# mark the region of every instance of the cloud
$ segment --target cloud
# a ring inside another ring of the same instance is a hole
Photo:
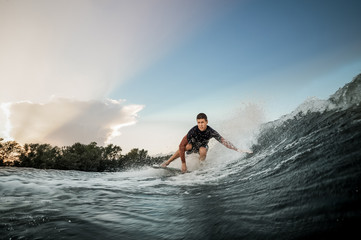
[[[0,46],[0,82],[2,86],[0,90],[0,102],[9,102],[27,100],[42,102],[49,100],[50,96],[73,98],[84,100],[101,99],[108,94],[116,86],[124,82],[171,50],[211,18],[224,4],[215,2],[211,4],[206,1],[127,1],[109,0],[103,1],[73,0],[54,1],[40,0],[30,1],[0,1],[0,27],[1,31]]]
[[[122,127],[133,124],[137,121],[137,113],[145,107],[141,105],[126,105],[124,101],[120,100],[93,101],[82,101],[60,98],[62,99],[56,99],[44,104],[28,102],[19,102],[7,104],[7,109],[10,114],[8,118],[9,129],[7,129],[9,136],[21,143],[33,143],[37,142],[44,143],[48,143],[60,146],[72,144],[76,142],[87,143],[94,141],[100,144],[109,143],[112,137],[119,135],[119,131]]]

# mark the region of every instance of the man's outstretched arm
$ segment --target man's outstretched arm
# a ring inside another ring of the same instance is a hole
[[[221,143],[228,148],[236,151],[242,153],[253,153],[252,151],[248,150],[241,150],[236,147],[230,142],[222,137],[221,139]]]

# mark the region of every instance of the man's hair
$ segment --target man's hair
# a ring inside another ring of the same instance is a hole
[[[209,121],[207,119],[207,115],[204,113],[199,113],[197,116],[197,121],[199,119],[203,119],[207,121]]]

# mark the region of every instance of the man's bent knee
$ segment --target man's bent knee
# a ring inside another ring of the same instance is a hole
[[[185,151],[188,151],[192,149],[192,144],[187,144],[185,149],[187,150]]]
[[[203,147],[200,147],[199,149],[199,153],[202,155],[206,155],[207,153],[207,148]]]
[[[207,153],[207,149],[205,147],[201,147],[199,148],[200,160],[204,160],[206,157]]]

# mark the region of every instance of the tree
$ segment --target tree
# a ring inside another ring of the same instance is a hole
[[[122,150],[120,147],[112,144],[110,144],[105,147],[102,148],[102,155],[98,169],[98,171],[116,171],[120,166],[120,164],[119,164],[122,158],[121,152]]]
[[[71,146],[63,148],[61,157],[57,163],[57,167],[60,169],[70,169],[86,171],[97,171],[99,167],[102,155],[102,148],[98,147],[96,142],[93,142],[87,145],[79,143],[76,143]]]
[[[128,165],[128,167],[131,167],[145,165],[145,163],[149,161],[148,151],[144,150],[145,149],[139,150],[138,148],[134,148],[127,154],[125,156],[126,165]]]
[[[102,159],[105,160],[116,160],[120,159],[122,155],[121,154],[122,150],[121,147],[111,144],[110,144],[103,148]]]
[[[25,167],[32,167],[36,168],[47,169],[54,168],[56,160],[60,157],[60,149],[57,147],[53,147],[49,144],[25,144],[24,146],[24,150],[21,154],[19,158],[20,162],[20,166]]]
[[[22,148],[20,144],[14,141],[11,141],[3,142],[3,138],[0,138],[0,166],[3,165],[13,165],[15,161],[17,161],[20,154],[21,154]]]
[[[0,166],[5,165],[24,167],[31,167],[45,169],[78,170],[85,171],[115,171],[122,169],[147,165],[154,163],[159,163],[164,161],[167,157],[150,158],[147,150],[135,148],[125,155],[122,155],[122,149],[118,146],[111,144],[104,147],[98,146],[96,142],[92,142],[88,145],[79,143],[76,143],[70,146],[60,148],[56,146],[54,147],[49,144],[40,144],[36,143],[26,144],[23,146],[14,141],[3,142],[3,138],[0,138]]]

